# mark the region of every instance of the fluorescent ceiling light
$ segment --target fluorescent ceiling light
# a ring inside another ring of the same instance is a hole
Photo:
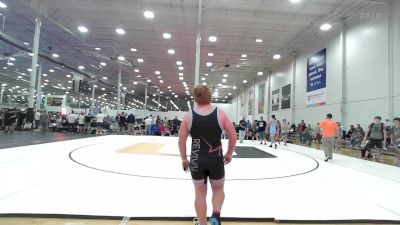
[[[170,39],[172,37],[170,33],[163,33],[163,38],[166,39]]]
[[[58,58],[60,56],[58,54],[54,53],[51,55],[55,58]]]
[[[204,77],[200,79],[203,81],[205,81],[207,79]]]
[[[292,3],[298,3],[302,1],[303,0],[288,0]]]
[[[146,81],[150,83],[152,81],[149,79]]]
[[[282,57],[281,56],[280,54],[275,54],[273,57],[273,59],[278,60]]]
[[[231,94],[233,93],[228,93],[229,96],[233,95]]]
[[[104,81],[105,80],[109,79],[107,77],[103,77]]]
[[[175,54],[175,50],[173,49],[169,49],[168,52],[168,54]]]
[[[148,19],[153,19],[154,17],[154,13],[151,11],[144,11],[144,17]]]
[[[88,32],[88,28],[87,28],[84,26],[79,26],[78,29],[81,33],[87,33]]]
[[[14,64],[15,63],[7,62],[7,65],[13,66]]]
[[[125,57],[123,56],[118,56],[118,60],[123,61],[125,60]]]
[[[331,24],[325,23],[326,24],[322,24],[320,27],[321,30],[324,31],[330,30],[332,26]]]
[[[213,64],[211,62],[207,62],[206,65],[207,67],[211,67]]]
[[[243,80],[243,83],[247,83],[247,80]]]
[[[28,68],[27,71],[31,72],[33,70],[30,68]]]
[[[214,53],[209,52],[208,55],[209,56],[211,57],[214,56]]]
[[[131,48],[130,51],[135,52],[137,52],[137,49],[133,48]]]
[[[179,76],[183,76],[185,74],[181,73],[178,73]]]
[[[15,61],[17,60],[13,57],[10,57],[9,60],[11,61]]]
[[[124,35],[126,33],[124,29],[120,28],[118,28],[115,30],[117,34],[122,35]]]
[[[263,72],[258,72],[257,75],[261,76],[262,74],[263,76]]]
[[[179,77],[179,80],[184,80],[184,77]]]
[[[226,83],[227,80],[226,79],[222,79],[222,82]]]
[[[235,86],[233,86],[233,89],[236,90],[238,88]]]
[[[209,41],[212,42],[216,42],[217,41],[217,37],[215,36],[209,36]]]
[[[29,56],[33,56],[33,53],[28,53]]]
[[[53,69],[49,69],[49,72],[54,73],[55,71]]]
[[[101,51],[102,49],[98,47],[96,47],[95,50],[97,51]]]
[[[171,89],[171,86],[166,87],[169,89]]]
[[[207,72],[205,75],[206,76],[208,76]]]
[[[158,75],[160,74],[160,71],[155,71],[155,74]]]
[[[134,72],[139,73],[140,72],[139,69],[134,69]]]
[[[262,43],[264,41],[261,39],[256,38],[258,39],[254,40],[258,43]]]
[[[247,56],[247,54],[242,54],[241,56],[242,58],[246,58]]]
[[[207,85],[207,83],[205,82],[201,83],[204,85]]]
[[[47,74],[42,74],[42,76],[47,77]]]
[[[77,67],[81,70],[86,69],[84,68],[86,67],[82,66]]]
[[[182,61],[178,61],[175,63],[179,66],[182,65]]]
[[[184,69],[185,68],[181,66],[177,68],[180,70],[183,71]]]
[[[223,74],[223,78],[224,76],[225,78],[228,77],[228,74]]]
[[[24,42],[24,45],[31,45],[27,42]]]
[[[134,85],[137,85],[137,82],[133,82]]]
[[[72,76],[68,74],[65,76],[69,78]]]
[[[105,62],[101,62],[100,65],[102,66],[106,66],[106,63]]]
[[[164,83],[164,81],[162,80],[158,81],[161,83]]]
[[[140,63],[143,63],[144,61],[144,60],[140,58],[136,60]]]

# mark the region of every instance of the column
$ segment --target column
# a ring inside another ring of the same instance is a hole
[[[117,85],[118,87],[117,91],[118,89],[117,98],[117,113],[121,112],[120,111],[121,105],[121,76],[122,70],[122,66],[119,62],[118,79],[118,83]]]
[[[145,118],[147,115],[147,101],[148,89],[148,85],[146,82],[145,87],[145,94],[144,98],[145,98],[143,107],[144,113]]]
[[[292,80],[291,97],[291,108],[292,112],[290,124],[296,123],[296,109],[295,111],[296,105],[295,106],[296,98],[296,92],[295,94],[296,87],[296,62],[297,58],[295,54],[292,60]]]
[[[95,106],[94,102],[95,92],[95,85],[93,82],[92,89],[92,101],[91,102],[92,108],[93,110]]]
[[[41,107],[41,99],[42,101],[41,96],[42,96],[41,93],[42,88],[41,85],[42,81],[41,83],[42,71],[42,67],[41,65],[37,67],[39,67],[38,77],[37,75],[37,77],[36,98],[36,111],[39,111]]]
[[[347,59],[346,52],[347,47],[346,40],[346,35],[347,27],[345,22],[343,19],[342,23],[341,40],[341,44],[342,50],[341,48],[342,54],[342,90],[341,111],[341,120],[342,126],[346,131],[347,129],[347,122],[346,117],[347,117],[346,113],[347,95],[347,62],[346,57]]]
[[[200,70],[200,63],[201,51],[201,34],[202,16],[202,0],[199,0],[198,13],[197,33],[196,42],[196,52],[195,71],[195,77],[194,86],[196,86],[199,84]]]
[[[2,87],[0,93],[0,106],[1,106],[3,102],[4,88],[5,87]]]
[[[267,114],[266,118],[264,117],[267,121],[269,117],[270,119],[271,113],[271,80],[272,72],[270,69],[268,72],[268,87],[267,104]]]

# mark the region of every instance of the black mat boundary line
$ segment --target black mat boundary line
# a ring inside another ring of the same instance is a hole
[[[61,214],[40,214],[10,213],[0,214],[0,218],[11,218],[15,217],[24,218],[39,218],[70,219],[85,219],[108,220],[121,220],[125,217],[119,216],[107,216],[85,215]],[[130,221],[134,220],[153,221],[193,221],[194,216],[192,217],[130,217]],[[275,222],[274,218],[245,218],[225,217],[220,218],[224,221],[233,222]]]
[[[316,224],[400,224],[400,221],[396,220],[377,220],[359,219],[351,219],[347,220],[276,220],[273,222],[284,224],[311,224],[309,223]]]
[[[104,172],[120,175],[137,177],[144,178],[172,180],[191,181],[191,179],[180,178],[166,177],[148,176],[131,174],[118,172],[111,171],[89,166],[76,160],[72,157],[72,154],[76,151],[82,148],[94,145],[102,144],[104,143],[98,143],[89,145],[85,146],[82,146],[72,150],[69,154],[69,156],[70,160],[77,164],[87,168],[99,171]],[[287,151],[307,157],[313,160],[316,164],[315,168],[312,169],[308,171],[296,174],[284,176],[267,178],[261,178],[239,179],[225,179],[225,181],[250,181],[269,180],[287,178],[294,177],[310,173],[318,169],[320,165],[318,161],[312,157],[305,154],[300,153],[288,150],[283,149],[281,150]]]

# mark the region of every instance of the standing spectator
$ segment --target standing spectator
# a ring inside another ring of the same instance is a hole
[[[341,139],[342,141],[343,135],[343,130],[341,126],[341,123],[339,122],[337,122],[338,130],[338,134],[335,138],[335,149],[340,149]]]
[[[304,143],[304,142],[303,138],[306,127],[306,125],[304,121],[305,120],[301,120],[301,122],[298,126],[298,130],[301,144],[302,143]]]
[[[35,129],[38,129],[39,128],[40,118],[40,112],[41,111],[37,110],[34,115],[35,123]]]
[[[259,120],[257,125],[258,129],[257,132],[258,130],[259,140],[261,141],[260,144],[263,144],[263,140],[264,140],[264,144],[267,145],[266,134],[266,128],[267,124],[266,121],[263,120],[263,117],[260,117],[260,122]]]
[[[104,118],[105,117],[102,113],[101,111],[96,115],[96,119],[97,127],[96,134],[103,134]]]
[[[320,123],[320,127],[322,128],[322,141],[325,158],[325,162],[326,162],[333,159],[333,153],[335,137],[338,135],[338,128],[337,124],[332,118],[332,114],[328,113],[326,119]]]
[[[290,128],[286,120],[287,119],[283,119],[282,121],[281,128],[281,132],[282,140],[284,144],[284,146],[287,146],[288,135],[290,130]]]
[[[352,133],[357,129],[353,126],[355,125],[350,125],[350,128],[348,132],[347,133],[346,138],[350,138],[352,135]]]
[[[119,124],[119,133],[120,133],[124,134],[126,130],[126,115],[123,111],[119,116],[118,120]]]
[[[145,135],[151,135],[151,131],[152,119],[151,117],[147,117],[145,120]]]
[[[382,160],[382,156],[383,140],[386,140],[386,132],[384,132],[384,123],[381,122],[381,117],[377,115],[374,119],[374,122],[369,125],[368,130],[368,131],[364,137],[364,141],[365,140],[369,137],[369,144],[367,148],[367,150],[364,156],[364,160],[365,158],[366,160],[369,153],[374,153],[373,156],[373,160],[376,161],[380,162]]]
[[[277,147],[276,140],[278,136],[279,132],[279,126],[277,121],[275,115],[272,115],[271,118],[271,120],[269,121],[267,126],[268,128],[271,144],[272,145],[268,146],[272,148],[274,144],[275,150]]]
[[[247,123],[244,116],[242,119],[242,120],[239,121],[239,142],[242,143],[243,143],[243,142],[246,132]]]
[[[130,113],[127,118],[128,132],[127,130],[128,134],[132,134],[130,135],[134,134],[134,126],[136,121],[135,116],[131,113]]]
[[[393,119],[394,125],[391,130],[391,143],[396,149],[397,159],[396,166],[399,166],[400,168],[400,118],[397,117]]]
[[[78,123],[79,131],[78,129],[79,133],[83,133],[84,131],[85,117],[83,112],[79,115],[78,119]]]
[[[46,110],[43,110],[40,115],[40,128],[42,133],[46,133],[47,130],[49,125],[49,115]]]
[[[179,131],[180,126],[181,122],[177,117],[176,115],[172,122],[173,124],[173,129],[177,131]],[[176,135],[178,135],[178,132],[176,132]]]
[[[315,128],[315,132],[314,130],[315,134],[315,142],[319,144],[321,144],[321,137],[322,139],[321,134],[321,129],[319,125],[319,124],[318,122]]]
[[[75,127],[76,121],[78,117],[74,112],[73,110],[70,114],[69,113],[67,117],[68,127],[68,132],[72,133],[73,132],[75,131]]]
[[[247,120],[246,128],[247,132],[251,131],[252,127],[252,125],[250,121],[251,120]]]
[[[365,136],[365,132],[364,129],[359,125],[361,124],[357,124],[357,129],[356,127],[358,134],[359,132],[359,136],[360,134],[363,138]]]
[[[5,128],[4,133],[6,133],[11,134],[13,122],[12,124],[12,112],[7,108],[5,108],[4,113],[4,124]]]
[[[84,125],[84,132],[87,132],[85,133],[89,132],[90,127],[92,119],[93,118],[90,114],[89,112],[86,116],[85,114]]]
[[[258,121],[256,120],[255,119],[252,125],[252,129],[251,127],[252,131],[252,141],[257,140],[255,141],[259,140],[257,138],[258,125]]]

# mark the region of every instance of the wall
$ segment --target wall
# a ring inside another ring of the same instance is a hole
[[[320,32],[319,36],[308,45],[299,51],[296,56],[274,66],[271,72],[271,88],[268,89],[267,74],[255,82],[256,86],[255,91],[256,95],[255,102],[258,102],[258,83],[266,82],[266,101],[270,101],[271,92],[288,84],[292,83],[292,108],[288,110],[271,111],[270,104],[268,110],[263,114],[264,118],[274,114],[280,119],[285,118],[296,123],[303,119],[310,124],[314,124],[323,119],[327,113],[333,113],[334,119],[345,123],[346,129],[352,124],[360,123],[364,126],[368,125],[376,115],[381,115],[383,119],[390,118],[392,113],[400,117],[400,15],[400,1],[393,1],[391,6],[378,3],[370,3],[359,12],[350,16],[341,24],[335,23],[334,28],[328,32]],[[327,50],[327,104],[324,106],[306,107],[306,82],[307,58],[326,47]],[[248,100],[247,95],[248,87],[254,85],[254,81],[240,90],[239,96],[245,94],[245,104]],[[393,85],[393,98],[389,90],[389,85]],[[233,104],[239,103],[239,99],[234,99]],[[246,104],[239,110],[247,110]],[[365,13],[369,13],[370,18],[365,18]],[[393,11],[390,18],[389,7]],[[259,114],[255,113],[254,117],[259,118]],[[371,18],[378,14],[379,18]],[[392,74],[392,83],[389,79]],[[247,115],[251,119],[253,115]],[[257,113],[257,103],[255,109]]]

